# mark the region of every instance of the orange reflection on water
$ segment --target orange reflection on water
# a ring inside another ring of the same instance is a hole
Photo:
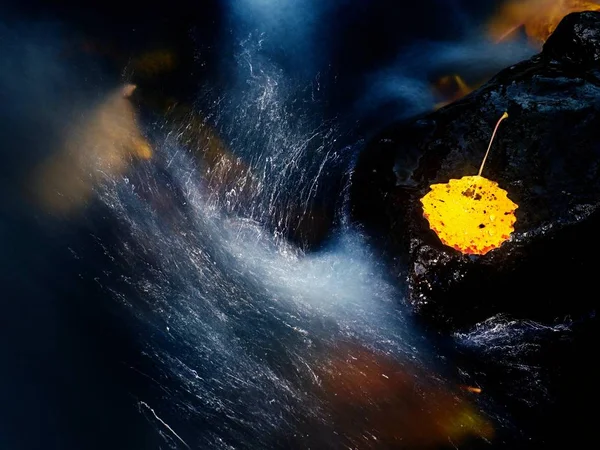
[[[82,207],[90,197],[96,185],[108,177],[124,174],[133,159],[149,159],[152,155],[152,149],[138,127],[135,112],[129,98],[135,89],[134,85],[128,84],[110,93],[91,113],[79,123],[75,124],[67,131],[63,146],[57,153],[53,155],[36,170],[31,181],[31,186],[38,201],[48,212],[67,213]]]
[[[600,2],[593,0],[510,0],[505,2],[496,15],[491,18],[487,25],[488,34],[494,41],[499,42],[514,37],[517,30],[523,27],[531,43],[540,47],[554,31],[561,20],[570,13],[591,10],[600,11]]]
[[[355,345],[340,347],[335,355],[317,370],[325,396],[325,402],[340,434],[345,435],[353,447],[358,449],[369,448],[438,448],[452,443],[457,445],[470,438],[492,439],[494,432],[492,425],[460,394],[425,371],[408,362],[401,363],[392,358]]]
[[[461,386],[462,389],[469,392],[477,394],[480,394],[482,391],[482,389],[478,387],[470,386]]]
[[[460,75],[455,74],[442,77],[433,84],[434,96],[441,100],[433,106],[435,110],[439,109],[467,95],[473,91],[475,87],[468,85]]]

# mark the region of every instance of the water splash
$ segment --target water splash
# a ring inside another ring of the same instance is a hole
[[[529,320],[515,319],[501,314],[489,318],[475,326],[469,331],[456,333],[455,338],[460,345],[467,349],[476,351],[481,358],[490,362],[506,377],[512,378],[508,395],[530,405],[534,405],[548,396],[547,388],[548,382],[548,368],[544,361],[544,350],[551,347],[551,343],[569,339],[572,334],[572,321],[549,325]]]
[[[453,384],[438,374],[428,343],[411,324],[398,289],[388,281],[385,270],[364,244],[361,234],[346,226],[334,234],[326,248],[308,255],[283,237],[312,211],[321,197],[331,196],[332,183],[350,170],[355,149],[339,145],[342,135],[336,121],[323,121],[319,113],[322,84],[318,75],[308,83],[295,79],[259,52],[266,36],[251,34],[236,53],[236,84],[226,93],[204,92],[199,101],[206,119],[248,170],[223,192],[210,189],[201,166],[159,123],[147,132],[154,140],[153,160],[141,161],[126,174],[110,174],[94,189],[100,204],[92,206],[90,218],[110,228],[110,239],[100,235],[96,248],[115,264],[94,279],[108,294],[106,302],[119,304],[121,316],[142,349],[141,361],[130,363],[132,371],[151,385],[150,394],[134,392],[135,402],[171,448],[187,444],[193,448],[335,448],[343,445],[372,447],[402,439],[425,439],[427,445],[460,441],[470,435],[490,436],[490,427],[480,412],[453,389]],[[346,417],[344,427],[335,422],[338,416]]]
[[[459,443],[469,436],[491,436],[491,426],[438,372],[424,337],[410,324],[398,290],[386,279],[385,270],[369,251],[359,233],[348,228],[334,235],[323,250],[308,254],[281,237],[281,231],[301,220],[325,175],[346,173],[352,150],[342,157],[334,145],[339,132],[333,124],[317,124],[307,105],[297,101],[297,90],[276,70],[253,59],[250,51],[241,53],[239,62],[247,69],[246,88],[218,100],[209,115],[212,126],[227,138],[232,152],[245,160],[252,178],[251,188],[215,194],[208,188],[199,163],[169,135],[155,139],[154,159],[140,163],[128,177],[114,177],[96,193],[115,222],[116,240],[106,250],[123,274],[120,288],[110,276],[101,281],[136,320],[140,341],[155,373],[152,377],[165,392],[163,403],[140,398],[191,447],[295,448],[310,445],[327,448],[361,442],[369,446],[404,438],[433,445],[450,437]],[[350,421],[366,421],[362,426],[339,425],[333,417],[350,413]],[[382,404],[390,404],[385,420],[379,417]],[[388,426],[396,416],[403,426]],[[362,404],[364,396],[377,400]],[[343,389],[338,396],[332,386]],[[371,373],[364,381],[360,373]]]
[[[342,187],[342,175],[347,169],[356,149],[341,145],[345,135],[336,119],[323,120],[324,94],[321,90],[319,73],[307,83],[302,77],[294,77],[263,55],[264,36],[251,34],[239,42],[235,70],[237,81],[226,92],[216,96],[210,88],[201,95],[199,100],[206,122],[217,131],[232,153],[243,162],[246,172],[224,191],[213,192],[212,199],[228,211],[247,217],[275,230],[281,238],[291,238],[302,246],[310,238],[305,235],[320,227],[327,228],[334,221],[332,200]]]

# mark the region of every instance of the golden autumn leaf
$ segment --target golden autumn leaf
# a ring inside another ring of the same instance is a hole
[[[467,254],[484,254],[500,245],[510,237],[516,219],[513,213],[518,206],[508,198],[506,191],[499,188],[497,183],[480,176],[466,176],[460,179],[451,179],[447,184],[435,184],[431,186],[431,191],[422,199],[424,215],[428,220],[432,229],[436,232],[443,243]]]
[[[478,175],[452,179],[447,183],[433,184],[430,191],[421,200],[423,207],[423,215],[428,221],[431,228],[444,244],[466,254],[475,254],[482,255],[498,247],[510,237],[516,220],[514,213],[518,206],[508,198],[507,192],[499,187],[497,183],[481,176],[482,171],[494,137],[501,121],[508,116],[505,112],[496,125]]]
[[[600,11],[600,2],[596,0],[508,0],[498,12],[488,23],[487,27],[489,36],[496,41],[501,41],[513,35],[516,30],[523,26],[530,41],[540,47],[554,31],[561,20],[567,15],[571,13],[585,11]]]

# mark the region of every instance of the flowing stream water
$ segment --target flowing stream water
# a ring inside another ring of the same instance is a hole
[[[173,123],[159,115],[142,121],[142,130],[152,145],[152,156],[116,172],[105,171],[93,179],[89,210],[75,228],[86,238],[67,239],[58,245],[80,278],[96,286],[99,293],[89,306],[112,316],[117,334],[128,338],[117,364],[131,376],[126,404],[132,405],[158,438],[147,448],[452,448],[458,445],[489,446],[496,431],[509,423],[491,400],[464,389],[470,375],[447,359],[447,353],[414,324],[395,281],[359,229],[348,222],[346,192],[360,143],[351,143],[349,128],[334,118],[325,119],[319,105],[327,93],[320,74],[295,78],[263,54],[282,30],[266,33],[235,34],[234,83],[226,92],[199,86],[195,111],[215,136],[204,148],[188,148],[177,138],[197,121]],[[19,101],[11,96],[6,100],[15,106],[9,122],[27,116],[59,134],[95,108],[74,108],[80,113],[63,114],[42,108],[40,98],[59,106],[56,80],[63,92],[78,82],[57,63],[57,49],[23,32],[12,39],[25,54],[24,72],[40,82]],[[389,69],[375,72],[369,78],[372,89],[353,103],[359,111],[368,111],[381,96],[405,103],[404,116],[432,107],[433,99],[425,95],[417,57],[409,51],[403,59],[412,63],[397,77]],[[520,331],[550,330],[530,323],[495,318],[469,332],[457,334],[455,344],[470,349],[501,341],[506,349],[493,357],[518,362]],[[309,252],[286,237],[307,215],[319,215],[321,199],[334,197],[330,233],[317,250]],[[427,54],[441,54],[457,65],[466,56],[500,65],[522,54],[505,48],[482,58],[480,44],[440,45]],[[44,262],[45,250],[31,239],[32,252],[40,252],[39,260],[25,263],[45,274],[44,283],[60,284],[61,270]],[[311,29],[306,25],[290,37],[298,54],[317,48],[306,36]],[[218,141],[222,155],[209,164],[196,157]],[[27,278],[14,277],[14,293],[28,292]],[[20,78],[4,74],[2,82],[14,91]],[[5,234],[27,233],[16,219]],[[539,382],[532,368],[520,367],[530,375],[527,390]],[[71,232],[54,223],[48,229],[63,237]],[[232,181],[220,184],[211,173],[232,175]],[[85,302],[85,292],[74,294],[78,303]],[[16,52],[6,51],[9,61],[17,62]],[[82,95],[75,103],[87,103],[91,96]],[[254,2],[260,13],[268,10],[261,2]],[[320,18],[303,16],[308,25]],[[77,269],[85,260],[92,270]],[[15,242],[14,255],[25,250]],[[6,256],[14,252],[7,239]],[[97,264],[88,262],[96,256],[104,262]],[[247,10],[233,13],[252,17]],[[45,68],[43,76],[31,68]],[[3,29],[7,37],[15,30]]]

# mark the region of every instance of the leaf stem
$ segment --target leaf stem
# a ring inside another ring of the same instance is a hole
[[[482,162],[477,176],[481,176],[485,163],[492,145],[495,136],[498,128],[500,124],[504,119],[508,118],[508,115],[506,111],[498,121],[496,125],[489,143],[489,145]]]

